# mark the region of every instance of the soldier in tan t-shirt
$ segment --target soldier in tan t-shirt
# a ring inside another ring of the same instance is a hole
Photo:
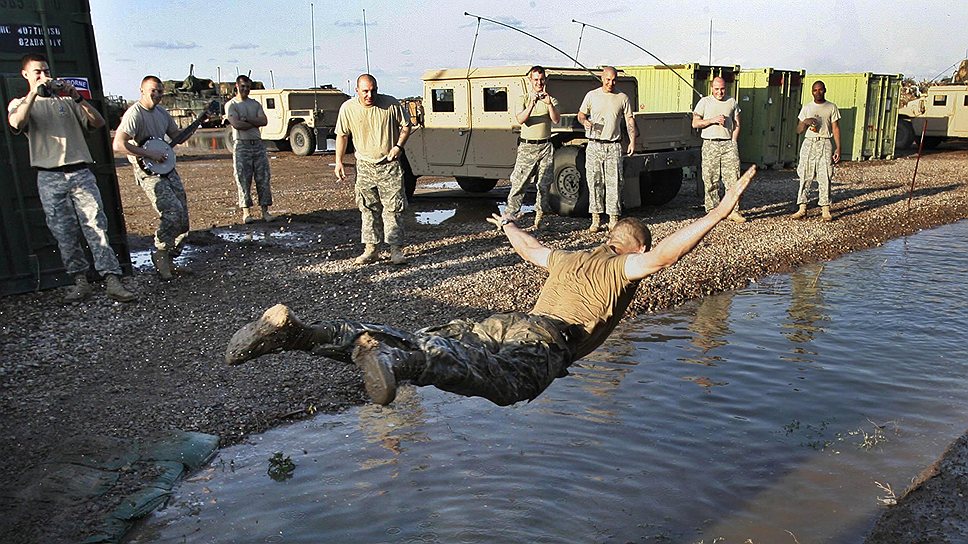
[[[267,222],[273,221],[274,217],[268,209],[272,204],[272,197],[270,181],[271,175],[267,153],[261,138],[260,128],[268,124],[268,120],[260,102],[248,97],[252,87],[252,80],[247,75],[239,75],[236,80],[237,95],[225,105],[226,117],[231,126],[234,139],[233,152],[234,175],[243,222],[250,223],[254,220],[250,210],[253,205],[250,189],[254,178],[259,203],[262,211],[262,219]]]
[[[804,134],[804,140],[801,146],[798,162],[797,171],[800,180],[797,199],[798,209],[791,217],[798,220],[806,215],[809,193],[812,185],[816,180],[819,194],[818,203],[821,208],[821,217],[823,221],[831,221],[830,204],[830,183],[833,173],[833,165],[840,161],[841,143],[839,121],[841,117],[839,110],[835,104],[825,99],[826,88],[822,81],[815,81],[811,89],[813,100],[802,107],[798,117],[797,133]]]
[[[412,333],[383,325],[336,320],[320,322],[313,326],[304,325],[285,305],[276,305],[234,334],[226,349],[226,363],[236,365],[268,353],[292,350],[305,351],[358,365],[363,371],[365,389],[373,402],[386,405],[394,400],[398,381],[409,381],[418,386],[430,385],[465,396],[481,396],[501,406],[534,399],[557,378],[567,375],[567,367],[601,345],[620,320],[633,297],[640,280],[675,263],[695,246],[713,227],[730,214],[756,172],[751,167],[707,215],[668,236],[653,248],[648,227],[638,218],[624,218],[611,229],[606,244],[590,251],[552,250],[514,224],[513,217],[494,215],[487,220],[502,229],[514,249],[524,260],[549,271],[532,311],[495,314],[479,322],[458,319],[442,326],[426,328]]]

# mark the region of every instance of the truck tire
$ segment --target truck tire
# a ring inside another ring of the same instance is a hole
[[[289,141],[293,153],[300,156],[305,156],[312,155],[316,149],[316,139],[311,129],[304,123],[300,123],[293,126],[290,130]]]
[[[415,192],[417,177],[413,172],[410,164],[405,152],[403,152],[399,158],[403,172],[405,192],[409,202],[412,198]]]
[[[895,150],[901,151],[910,149],[914,143],[915,139],[915,134],[910,119],[903,118],[899,118],[897,122],[895,146]]]
[[[923,147],[926,149],[935,149],[944,141],[944,137],[934,136],[924,136]]]
[[[673,169],[650,171],[644,171],[640,173],[639,177],[641,197],[643,205],[659,206],[663,205],[674,199],[681,189],[683,178],[682,168],[675,168]]]
[[[581,146],[566,145],[556,150],[554,156],[554,176],[549,191],[548,200],[552,210],[561,216],[579,216],[587,214],[589,201],[587,184],[585,176],[585,149]]]
[[[283,139],[281,140],[276,140],[274,141],[277,151],[291,151],[292,149],[288,139]]]
[[[496,185],[498,180],[478,177],[455,177],[456,180],[461,189],[467,192],[474,193],[485,193],[493,189]]]

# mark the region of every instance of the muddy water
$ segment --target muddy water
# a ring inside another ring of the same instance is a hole
[[[170,504],[135,531],[129,542],[466,542],[858,543],[889,495],[875,481],[899,491],[964,430],[968,412],[968,351],[963,344],[966,304],[963,270],[968,269],[968,220],[786,275],[769,277],[744,290],[706,298],[674,310],[624,324],[596,354],[574,366],[572,376],[557,381],[535,402],[506,408],[433,390],[405,388],[391,408],[366,406],[250,437],[247,444],[222,450],[211,466],[178,487]],[[291,478],[276,481],[266,474],[274,451],[289,456],[296,466]]]

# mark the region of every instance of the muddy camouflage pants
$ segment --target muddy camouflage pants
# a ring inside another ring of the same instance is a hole
[[[95,270],[102,275],[109,274],[121,275],[121,269],[116,256],[108,241],[107,233],[108,225],[95,176],[89,169],[84,168],[75,172],[60,172],[38,171],[37,182],[39,196],[44,210],[47,224],[58,245],[59,251],[67,273],[73,275],[87,272],[90,266],[80,241],[84,237],[94,259]]]
[[[426,328],[412,333],[381,325],[338,320],[315,323],[312,342],[299,349],[350,363],[355,341],[364,332],[369,333],[388,345],[399,349],[422,352],[427,365],[420,375],[411,380],[417,386],[432,385],[443,390],[466,396],[480,396],[498,405],[505,406],[524,400],[533,400],[557,378],[568,375],[567,369],[574,357],[563,334],[564,324],[553,319],[521,313],[494,314],[481,322],[456,320],[442,326]]]
[[[240,208],[248,208],[254,206],[250,191],[251,186],[254,178],[259,204],[263,207],[272,206],[272,197],[270,183],[270,173],[269,162],[265,147],[261,140],[237,140],[234,145],[233,152],[234,175],[238,192],[238,203]]]
[[[391,245],[403,245],[404,231],[402,214],[406,208],[407,202],[404,186],[403,171],[399,161],[377,164],[356,160],[356,180],[355,184],[356,200],[362,218],[361,241],[366,244],[378,244],[383,241]]]
[[[189,218],[186,192],[176,169],[165,175],[150,175],[134,165],[134,174],[135,180],[144,191],[151,203],[153,208],[160,220],[159,226],[155,234],[155,247],[160,250],[167,250],[174,256],[178,255],[189,231]]]
[[[740,162],[737,145],[732,139],[726,140],[704,140],[702,146],[702,177],[704,185],[704,206],[706,213],[718,206],[720,199],[720,183],[724,190],[732,187],[740,177]]]
[[[514,168],[510,178],[511,187],[507,202],[506,213],[516,214],[520,211],[526,187],[533,180],[537,187],[536,207],[543,212],[549,212],[550,208],[548,204],[548,191],[554,177],[553,160],[554,148],[550,142],[536,144],[521,142],[518,146],[516,159]]]
[[[798,191],[797,204],[806,204],[814,181],[817,183],[819,192],[818,206],[826,206],[830,204],[830,183],[833,173],[832,153],[833,149],[830,138],[805,138],[801,146],[797,170],[800,181]]]
[[[601,142],[589,141],[586,148],[586,177],[589,194],[589,213],[606,213],[611,216],[620,216],[622,209],[622,194],[624,182],[623,175],[623,159],[621,142]]]

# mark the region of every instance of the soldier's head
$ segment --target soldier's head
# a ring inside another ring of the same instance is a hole
[[[358,77],[356,84],[356,92],[361,103],[365,106],[372,106],[378,91],[378,85],[375,77],[370,74],[363,74]]]
[[[726,91],[726,84],[725,80],[721,77],[715,77],[712,82],[711,87],[711,93],[713,97],[717,100],[721,101],[725,99]]]
[[[244,75],[239,75],[236,79],[235,85],[238,95],[243,99],[248,98],[250,90],[252,89],[252,80],[248,76]]]
[[[22,56],[22,75],[28,82],[31,89],[34,89],[42,83],[50,79],[50,72],[47,57],[38,53],[30,53]]]
[[[617,71],[614,67],[606,66],[602,70],[601,78],[602,84],[602,89],[607,93],[611,93],[614,91],[616,76],[617,78]]]
[[[610,231],[607,243],[617,254],[643,253],[651,250],[652,244],[651,232],[646,224],[638,218],[627,217],[619,220],[614,228]]]
[[[153,109],[159,103],[164,93],[164,87],[159,77],[153,75],[149,75],[144,77],[141,83],[140,92],[141,93],[139,101],[146,109]]]
[[[531,67],[528,73],[528,77],[531,83],[532,91],[538,93],[544,93],[546,86],[546,73],[544,68],[540,65],[536,65]]]
[[[825,102],[825,96],[826,90],[824,82],[820,80],[813,82],[811,92],[815,103],[819,104]]]

